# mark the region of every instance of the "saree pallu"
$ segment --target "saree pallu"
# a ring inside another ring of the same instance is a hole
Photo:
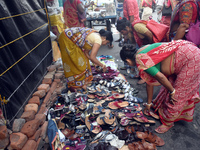
[[[149,75],[149,77],[142,73],[147,68],[149,68],[160,62],[170,55],[175,52],[174,62],[174,66],[175,70],[173,75],[169,76],[168,78],[170,82],[176,91],[174,97],[175,101],[173,105],[170,101],[170,95],[168,90],[164,87],[162,87],[158,95],[153,102],[155,111],[158,111],[160,118],[161,122],[165,125],[170,125],[174,122],[181,120],[184,120],[189,122],[193,120],[193,116],[194,112],[195,104],[200,101],[199,94],[200,72],[199,73],[200,67],[200,50],[190,42],[181,40],[177,41],[171,42],[170,43],[162,45],[150,51],[151,53],[143,56],[137,57],[139,64],[138,64],[140,71],[140,75],[144,80],[148,80],[148,84],[152,84],[155,85],[156,80]],[[143,60],[141,65],[141,57]]]
[[[72,87],[76,88],[81,87],[87,82],[92,81],[93,78],[91,70],[91,67],[89,63],[89,60],[84,53],[82,49],[91,49],[93,45],[91,45],[85,41],[86,37],[91,33],[95,32],[94,30],[87,28],[69,28],[71,29],[67,29],[63,32],[61,34],[58,41],[59,41],[64,71],[65,76],[67,81],[68,87]]]

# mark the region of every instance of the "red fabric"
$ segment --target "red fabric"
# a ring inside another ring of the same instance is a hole
[[[162,40],[166,35],[166,34],[169,29],[169,27],[163,24],[157,23],[157,22],[153,20],[149,20],[146,26],[153,34],[153,39],[154,43],[162,41]]]
[[[66,0],[64,4],[64,18],[66,26],[70,28],[73,27],[84,27],[84,23],[82,21],[80,24],[77,12],[78,11],[77,9],[77,5],[82,3],[81,2],[80,0],[74,0],[73,4],[72,2],[71,4],[69,0]]]
[[[148,7],[152,8],[152,4],[153,2],[156,3],[155,0],[143,0],[142,3],[142,7]]]
[[[178,48],[179,49],[175,51],[175,64],[174,62],[175,74],[170,76],[169,75],[169,80],[176,91],[174,97],[177,101],[174,105],[170,102],[170,98],[168,90],[166,88],[162,87],[158,95],[154,101],[153,100],[155,111],[158,111],[160,118],[161,122],[165,125],[169,125],[177,121],[182,120],[190,122],[193,120],[193,116],[194,112],[195,104],[199,102],[200,101],[199,94],[200,72],[199,73],[200,67],[200,50],[195,46],[190,44],[186,44]]]
[[[123,7],[123,13],[124,17],[128,20],[130,20],[130,16],[134,16],[134,22],[135,22],[140,20],[139,15],[139,8],[136,0],[124,0]]]
[[[191,0],[192,1],[189,1],[184,4],[177,10],[175,10],[178,8],[175,8],[174,12],[175,12],[177,13],[171,15],[174,16],[175,14],[174,20],[173,18],[172,23],[176,22],[183,23],[188,23],[186,24],[194,23],[196,21],[197,17],[197,8],[195,3]]]
[[[178,41],[174,41],[164,44],[163,44],[153,49],[146,53],[141,53],[136,55],[136,64],[139,70],[140,76],[143,80],[149,84],[154,85],[160,85],[160,84],[155,78],[151,76],[147,73],[143,70],[145,70],[153,66],[154,66],[162,61],[172,54],[172,53],[176,51],[181,47],[187,44],[189,44],[194,45],[194,44],[188,41],[180,40],[176,40]]]
[[[161,42],[166,34],[169,28],[166,26],[162,24],[160,24],[156,22],[153,20],[148,21],[142,20],[132,23],[133,34],[137,44],[138,44],[139,47],[143,46],[141,45],[149,44],[148,41],[147,41],[144,39],[140,39],[138,35],[137,36],[137,32],[134,29],[134,25],[138,23],[142,23],[148,26],[146,26],[153,34],[153,41],[154,43],[159,42]],[[155,26],[158,28],[153,27]],[[159,27],[159,31],[158,29]]]
[[[140,46],[145,45],[143,44],[147,42],[141,39],[140,38],[137,34],[137,33],[134,29],[134,25],[138,23],[142,23],[146,25],[147,23],[147,21],[143,20],[139,20],[141,21],[137,21],[133,23],[132,24],[133,33],[135,40],[139,47],[142,47]]]
[[[164,24],[166,24],[164,25],[170,26],[171,16],[162,16],[161,22],[159,23]]]

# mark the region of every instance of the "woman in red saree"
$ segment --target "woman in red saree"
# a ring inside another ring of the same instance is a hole
[[[122,60],[126,61],[131,65],[137,65],[141,78],[146,81],[147,85],[147,101],[146,108],[144,113],[153,117],[152,113],[158,112],[160,119],[162,123],[155,131],[159,133],[165,133],[173,126],[175,121],[184,120],[190,122],[193,120],[193,116],[194,112],[195,104],[200,101],[199,94],[200,72],[200,50],[192,43],[187,41],[181,40],[165,43],[155,43],[151,45],[148,45],[138,50],[137,55],[132,50],[132,54],[129,53],[122,58]],[[156,98],[152,102],[153,94],[153,87],[162,84],[162,88]],[[150,111],[151,106],[155,109],[155,112]],[[132,60],[133,56],[135,57],[135,61]],[[126,54],[126,52],[123,53]]]
[[[84,13],[84,9],[82,4],[80,0],[66,0],[64,4],[64,19],[65,23],[68,28],[75,27],[84,27],[84,22],[80,22],[78,17],[78,13],[76,12],[80,12],[81,14]]]

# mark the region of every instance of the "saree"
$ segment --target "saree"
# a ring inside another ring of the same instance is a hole
[[[141,78],[149,84],[155,85],[159,85],[157,81],[153,77],[149,75],[147,76],[143,71],[160,62],[166,58],[174,52],[175,53],[174,62],[174,74],[167,77],[169,81],[172,85],[176,91],[173,97],[176,101],[173,103],[170,102],[171,98],[169,92],[165,87],[161,87],[161,89],[158,95],[153,101],[155,111],[158,111],[160,118],[161,122],[165,125],[170,125],[175,122],[181,120],[191,122],[193,119],[195,104],[200,101],[199,94],[200,72],[199,73],[200,65],[200,51],[192,42],[182,40],[174,41],[169,43],[161,45],[145,54],[138,54],[141,56],[136,56],[136,60],[138,68],[139,69]]]
[[[66,0],[64,4],[64,13],[63,11],[64,19],[65,23],[68,28],[75,27],[84,27],[84,23],[79,21],[77,10],[77,5],[81,3],[81,1],[79,0],[74,0],[73,3],[70,3],[70,0]]]
[[[91,43],[89,43],[86,39],[88,35],[94,32],[97,32],[94,30],[89,28],[85,28],[75,27],[76,28],[71,28],[67,29],[63,32],[61,34],[58,40],[60,46],[62,61],[63,63],[64,73],[67,81],[68,87],[72,87],[77,88],[82,86],[87,82],[92,81],[93,78],[90,65],[89,60],[86,56],[83,51],[83,49],[91,49],[92,47]]]
[[[197,18],[197,5],[195,0],[182,0],[182,1],[178,3],[174,9],[173,9],[171,17],[171,21],[169,35],[169,40],[173,39],[173,37],[175,37],[176,32],[171,33],[173,32],[171,31],[175,23],[185,23],[190,25],[190,24],[195,22]]]

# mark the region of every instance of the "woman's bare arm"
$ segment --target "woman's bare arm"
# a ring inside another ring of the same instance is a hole
[[[84,7],[82,4],[83,3],[81,3],[77,5],[78,12],[82,14],[83,13],[85,12]]]
[[[95,64],[99,66],[103,67],[103,65],[96,57],[99,49],[101,45],[96,43],[95,43],[92,48],[91,52],[89,56],[89,59]]]
[[[169,92],[173,92],[174,89],[172,85],[163,73],[159,72],[158,72],[154,77],[158,82],[166,88]]]

